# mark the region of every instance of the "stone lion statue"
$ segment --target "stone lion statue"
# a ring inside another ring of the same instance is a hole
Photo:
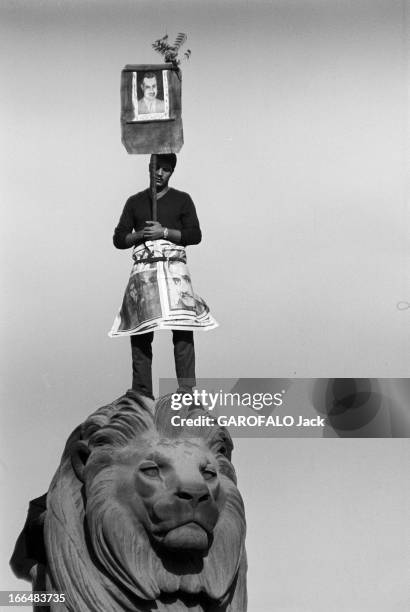
[[[236,485],[235,471],[231,462],[232,441],[227,431],[220,426],[176,427],[171,424],[172,411],[170,396],[160,399],[152,413],[149,401],[129,390],[126,395],[95,412],[71,434],[48,493],[44,522],[45,563],[45,589],[65,594],[67,612],[155,611],[160,612],[246,612],[246,588],[245,519],[242,499]],[[189,410],[190,419],[204,414],[204,409],[197,407]],[[186,418],[188,410],[183,408],[177,414]]]

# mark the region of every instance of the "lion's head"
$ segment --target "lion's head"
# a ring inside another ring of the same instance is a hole
[[[92,414],[69,438],[60,467],[49,490],[45,533],[50,579],[55,588],[65,593],[73,611],[105,612],[123,610],[203,611],[212,610],[245,612],[246,608],[246,562],[244,546],[245,522],[242,500],[237,488],[234,469],[231,463],[232,440],[226,430],[218,426],[178,427],[171,424],[170,398],[164,398],[157,403],[154,415],[142,397],[129,391],[124,397]],[[189,411],[190,419],[205,414],[201,408]],[[187,417],[182,409],[178,416]]]

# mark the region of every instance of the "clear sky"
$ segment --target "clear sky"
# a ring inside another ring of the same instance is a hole
[[[0,565],[0,589],[22,587],[8,571],[7,558],[25,517],[27,501],[46,490],[69,432],[97,407],[119,396],[130,386],[130,353],[127,339],[109,339],[107,334],[122,298],[131,265],[130,251],[115,251],[110,239],[127,196],[148,186],[148,156],[128,156],[120,141],[120,72],[126,63],[161,62],[150,43],[161,35],[187,32],[193,58],[183,65],[183,118],[185,141],[171,185],[190,193],[197,207],[204,237],[202,244],[187,250],[195,290],[206,299],[221,327],[207,334],[196,333],[198,374],[203,377],[407,377],[410,365],[409,309],[397,309],[398,302],[409,302],[409,242],[408,2],[396,0],[145,1],[111,0],[3,0],[0,10],[1,129],[2,273],[2,396],[0,470],[4,532]],[[410,452],[406,440],[282,440],[238,440],[235,460],[248,514],[250,612],[355,612],[404,610],[406,551],[403,546],[409,507],[408,480],[404,470]],[[174,375],[170,335],[160,332],[155,340],[155,379]]]

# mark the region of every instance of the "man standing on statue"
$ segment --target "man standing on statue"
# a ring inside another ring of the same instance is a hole
[[[199,244],[202,236],[194,203],[188,194],[172,188],[168,184],[176,165],[176,154],[158,154],[154,176],[157,197],[158,221],[152,221],[152,205],[151,192],[149,188],[130,197],[126,203],[113,237],[114,246],[119,249],[133,248],[134,264],[121,308],[109,336],[129,335],[131,339],[132,361],[132,388],[138,393],[153,398],[152,374],[152,343],[155,329],[172,329],[176,372],[179,392],[190,392],[195,384],[195,359],[193,329],[213,329],[217,324],[203,300],[194,294],[190,282],[184,283],[184,295],[188,292],[192,295],[189,310],[185,305],[188,301],[172,301],[171,292],[175,293],[174,281],[171,264],[177,262],[185,271],[184,277],[191,279],[186,264],[185,246]],[[153,156],[151,156],[150,175],[152,171]]]

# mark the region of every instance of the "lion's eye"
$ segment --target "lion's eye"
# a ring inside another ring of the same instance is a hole
[[[216,471],[210,468],[206,468],[202,473],[205,480],[210,480],[216,477]]]
[[[146,463],[145,463],[140,466],[140,471],[145,475],[154,478],[159,476],[159,467],[153,463],[148,462]]]
[[[225,446],[221,446],[218,452],[223,455],[226,456],[227,454],[227,450]]]

